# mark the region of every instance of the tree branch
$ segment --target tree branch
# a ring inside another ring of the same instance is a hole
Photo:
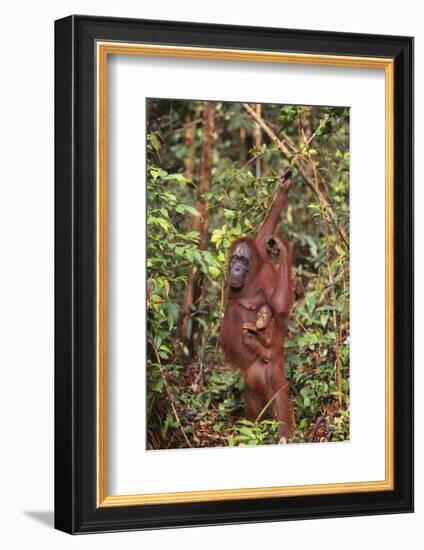
[[[273,142],[276,142],[283,155],[290,159],[293,159],[293,163],[296,168],[308,186],[318,198],[320,203],[324,205],[336,225],[341,238],[347,247],[349,247],[348,239],[344,230],[338,223],[334,212],[330,205],[325,197],[306,172],[300,161],[294,157],[284,142],[280,140],[274,132],[268,125],[255,111],[248,103],[242,103],[243,107],[248,113],[263,130]]]

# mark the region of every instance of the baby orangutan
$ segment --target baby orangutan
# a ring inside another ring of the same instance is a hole
[[[288,421],[280,420],[280,438],[279,443],[286,443],[290,433],[290,405],[288,399],[288,385],[282,369],[277,366],[282,357],[278,355],[284,350],[276,351],[274,343],[278,330],[271,308],[265,304],[258,308],[255,323],[245,322],[243,326],[243,332],[242,339],[245,345],[255,353],[256,359],[246,370],[245,378],[247,386],[246,394],[251,387],[255,389],[255,395],[249,394],[247,400],[247,415],[250,420],[255,421],[266,403],[273,401],[280,392],[285,392],[286,400],[284,400],[282,412],[272,408],[272,417],[278,419],[278,412]]]
[[[270,348],[273,338],[275,322],[272,316],[272,312],[270,308],[267,304],[264,304],[258,308],[255,324],[246,321],[243,325],[243,340],[246,345],[251,348],[264,363],[269,363],[272,358]]]

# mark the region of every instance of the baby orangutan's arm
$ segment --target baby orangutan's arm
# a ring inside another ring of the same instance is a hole
[[[247,331],[257,333],[257,329],[255,324],[250,322],[245,322],[243,325],[243,331]]]
[[[272,340],[272,331],[268,328],[265,329],[257,331],[257,337],[260,342],[265,348],[269,348],[271,346]]]
[[[270,350],[263,346],[263,345],[258,338],[259,334],[260,333],[254,334],[245,329],[244,328],[242,337],[243,343],[253,351],[260,359],[266,363],[269,363],[272,359],[272,354]]]
[[[262,346],[268,348],[271,346],[272,340],[271,330],[269,328],[265,329],[258,330],[255,324],[250,322],[245,322],[243,325],[243,333],[254,333]]]

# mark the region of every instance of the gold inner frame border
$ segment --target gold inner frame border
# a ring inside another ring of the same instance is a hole
[[[189,503],[247,499],[385,491],[394,490],[394,178],[394,60],[390,58],[378,58],[226,49],[155,45],[149,44],[96,41],[97,83],[96,96],[97,106],[96,121],[97,139],[96,162],[97,170],[96,185],[97,195],[96,216],[97,247],[96,262],[97,285],[96,306],[97,333],[96,338],[96,374],[97,386],[96,435],[97,507],[139,506],[153,504]],[[385,306],[385,480],[288,486],[262,487],[218,490],[120,495],[109,496],[107,492],[107,63],[109,55],[127,55],[276,63],[340,67],[382,69],[385,73]]]

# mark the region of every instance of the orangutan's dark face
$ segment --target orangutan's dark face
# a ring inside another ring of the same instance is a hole
[[[243,286],[245,284],[246,278],[251,268],[252,260],[252,251],[248,243],[244,242],[240,242],[234,249],[230,257],[229,264],[229,283],[232,290],[240,290]]]

